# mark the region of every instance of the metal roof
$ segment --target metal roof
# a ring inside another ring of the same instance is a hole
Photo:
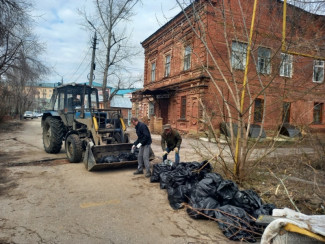
[[[119,108],[127,108],[131,109],[132,107],[132,103],[130,99],[131,98],[124,97],[117,95],[115,95],[112,99],[110,103],[110,107]]]
[[[123,95],[134,92],[135,91],[141,89],[139,88],[131,88],[129,89],[123,89],[117,90],[119,91],[115,94],[118,95]],[[111,90],[112,94],[114,92],[116,88],[112,88]]]

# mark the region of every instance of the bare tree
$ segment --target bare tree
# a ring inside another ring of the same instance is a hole
[[[11,104],[13,113],[21,117],[25,110],[35,107],[35,96],[38,95],[36,88],[37,83],[43,75],[47,74],[48,70],[37,58],[39,52],[38,48],[41,46],[33,42],[28,45],[22,45],[26,48],[20,48],[19,55],[15,60],[10,66],[7,71],[4,75],[8,86],[12,96],[17,99],[12,99]]]
[[[0,0],[0,76],[1,96],[4,102],[0,105],[1,111],[0,117],[9,114],[22,116],[22,113],[33,105],[35,98],[35,88],[32,88],[40,78],[49,71],[41,62],[38,58],[39,54],[44,50],[37,38],[32,32],[32,20],[29,13],[32,7],[29,3],[19,0]]]
[[[256,16],[254,20],[252,1],[215,1],[211,0],[199,1],[184,1],[176,0],[182,10],[195,41],[192,42],[203,48],[193,49],[193,53],[199,61],[202,69],[212,82],[214,89],[210,92],[215,94],[216,99],[213,101],[201,100],[203,115],[203,121],[218,141],[220,135],[216,132],[220,123],[226,125],[223,129],[229,131],[228,143],[234,166],[233,170],[225,165],[226,175],[232,174],[239,181],[243,180],[247,171],[247,163],[250,159],[256,145],[261,137],[268,120],[273,116],[273,124],[281,125],[284,121],[281,113],[282,105],[285,101],[295,102],[314,91],[319,91],[319,84],[306,85],[312,76],[312,68],[300,66],[301,70],[297,71],[301,79],[297,81],[278,76],[283,63],[283,56],[291,49],[303,51],[318,56],[324,56],[324,42],[323,38],[324,32],[324,22],[299,8],[291,8],[287,16],[287,27],[286,50],[284,50],[281,41],[282,9],[282,5],[277,1],[263,1],[256,9]],[[255,121],[261,126],[256,141],[250,141],[250,131]],[[259,159],[274,150],[274,140],[265,151],[264,155],[258,155]],[[267,16],[269,26],[265,26],[265,16]],[[278,128],[274,127],[275,135],[279,133]],[[202,59],[202,53],[206,53],[206,59]],[[224,160],[219,153],[218,160]],[[220,148],[220,152],[225,152],[224,148]],[[273,114],[279,115],[275,120]],[[265,47],[272,47],[272,53],[269,49]],[[301,118],[296,117],[296,123]],[[314,28],[320,30],[314,32]],[[301,56],[297,55],[299,61]],[[267,55],[263,54],[263,50]]]
[[[15,59],[18,54],[19,50],[23,43],[26,36],[29,32],[30,20],[27,12],[30,7],[27,3],[22,1],[16,0],[0,0],[0,13],[1,11],[0,20],[0,76],[9,68],[11,64]]]
[[[84,11],[80,11],[80,12],[92,29],[95,29],[99,37],[99,41],[104,45],[104,51],[98,53],[103,53],[104,57],[99,55],[96,59],[99,61],[103,71],[103,83],[102,87],[104,99],[104,106],[107,107],[109,98],[106,92],[109,78],[113,80],[117,76],[117,89],[120,89],[121,85],[121,79],[119,75],[124,68],[125,70],[124,63],[129,62],[131,57],[136,55],[140,52],[129,43],[129,38],[127,35],[126,23],[131,20],[131,18],[134,14],[132,10],[139,0],[94,0],[96,14],[91,17]]]

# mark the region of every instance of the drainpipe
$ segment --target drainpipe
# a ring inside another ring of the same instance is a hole
[[[244,76],[242,92],[241,96],[240,111],[240,116],[242,116],[243,109],[244,103],[245,92],[247,84],[247,75],[248,71],[250,54],[251,50],[252,37],[254,28],[254,25],[256,13],[256,8],[258,0],[254,0],[254,5],[252,19],[250,31],[249,42],[247,49],[246,64]],[[240,128],[238,128],[236,142],[235,159],[234,170],[234,174],[238,173],[237,172],[238,157],[239,149],[239,141],[241,136],[241,132]]]

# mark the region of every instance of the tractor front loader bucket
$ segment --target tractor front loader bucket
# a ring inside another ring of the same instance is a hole
[[[137,160],[130,161],[110,162],[109,163],[105,162],[101,162],[101,159],[105,158],[107,156],[113,156],[117,157],[121,153],[130,153],[133,143],[111,144],[95,146],[91,141],[87,146],[85,153],[83,163],[84,161],[85,166],[88,171],[103,169],[108,168],[114,168],[123,166],[128,165],[137,165]]]

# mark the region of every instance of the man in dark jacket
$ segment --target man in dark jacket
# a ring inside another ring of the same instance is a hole
[[[174,129],[172,129],[170,124],[167,124],[163,126],[164,131],[163,132],[161,135],[161,145],[163,152],[163,160],[167,160],[167,156],[171,151],[175,151],[175,165],[176,165],[180,162],[180,158],[179,153],[180,147],[182,140],[182,139],[178,131]]]
[[[134,172],[135,176],[137,174],[143,174],[143,166],[145,166],[146,172],[146,177],[150,177],[151,175],[149,160],[149,154],[151,150],[151,145],[152,141],[150,132],[146,124],[143,123],[138,121],[138,118],[134,117],[132,119],[131,117],[131,122],[135,127],[137,136],[138,136],[137,140],[135,141],[133,147],[132,145],[132,150],[134,150],[136,146],[139,150],[138,159],[138,169]]]

